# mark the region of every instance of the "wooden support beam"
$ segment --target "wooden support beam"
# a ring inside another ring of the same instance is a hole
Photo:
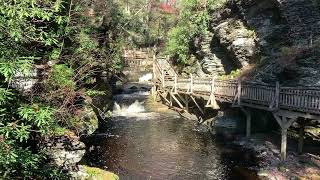
[[[185,103],[185,108],[188,112],[189,110],[189,103],[190,99],[189,95],[186,94],[185,97],[186,102]]]
[[[281,161],[287,160],[286,159],[287,153],[286,155],[287,147],[287,129],[283,128],[281,130]]]
[[[280,116],[277,114],[273,113],[273,115],[281,128],[281,161],[282,161],[286,160],[287,142],[287,131],[289,127],[293,124],[293,122],[297,120],[297,118],[291,118],[291,119],[285,116],[284,115]]]
[[[173,93],[169,92],[171,99],[173,98],[179,106],[180,108],[184,109],[184,107],[181,103],[175,96]]]
[[[204,116],[205,113],[204,112],[199,105],[195,99],[191,94],[190,97],[193,101],[197,107]]]
[[[160,98],[161,96],[163,100],[170,105],[170,102],[167,98],[167,93],[166,92],[160,93],[162,92],[159,92]],[[166,93],[166,95],[163,94]]]
[[[240,108],[244,113],[246,116],[246,136],[248,139],[251,135],[251,119],[252,121],[251,111],[248,109],[243,108],[245,107],[240,107]]]
[[[180,100],[182,100],[184,104],[187,104],[187,100],[184,96],[179,94],[180,93],[174,94],[180,98]]]
[[[287,110],[280,110],[276,112],[272,112],[275,114],[279,116],[283,115],[284,116],[288,117],[289,118],[295,118],[295,119],[299,117],[302,117],[306,119],[313,119],[315,120],[320,119],[320,115],[315,115],[306,113],[298,112],[291,111]]]
[[[300,155],[303,151],[304,137],[305,131],[304,133],[305,126],[304,122],[302,125],[301,123],[299,129],[299,133],[298,148],[298,153],[300,153]]]
[[[220,108],[216,101],[215,94],[214,95],[215,91],[215,80],[213,76],[211,84],[211,90],[209,98],[205,106],[206,107],[212,107],[214,109],[220,109]]]

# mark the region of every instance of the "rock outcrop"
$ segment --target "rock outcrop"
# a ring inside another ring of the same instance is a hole
[[[68,169],[70,169],[70,167],[74,166],[81,160],[84,155],[86,151],[85,146],[85,144],[76,139],[72,139],[68,137],[63,136],[61,137],[57,137],[51,138],[43,142],[40,146],[41,151],[45,153],[48,157],[52,164],[56,166],[61,167]]]
[[[309,85],[320,84],[320,64],[317,60],[320,56],[319,48],[320,44],[320,3],[313,0],[229,0],[223,7],[211,13],[211,18],[209,30],[210,34],[204,38],[197,52],[201,55],[199,61],[205,73],[220,75],[223,74],[229,74],[232,70],[241,69],[245,69],[251,65],[255,66],[254,71],[250,71],[249,79],[262,82],[271,83],[279,80],[281,84],[300,85]]]

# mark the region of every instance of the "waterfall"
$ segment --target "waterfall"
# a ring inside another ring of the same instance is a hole
[[[140,113],[145,112],[144,102],[135,101],[135,102],[128,106],[123,105],[121,106],[116,102],[115,102],[113,110],[113,114],[117,116],[127,116],[134,115]]]
[[[153,80],[152,79],[152,75],[153,74],[149,73],[147,74],[146,74],[139,78],[139,82],[145,82]]]

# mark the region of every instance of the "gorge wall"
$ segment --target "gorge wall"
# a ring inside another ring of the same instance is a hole
[[[320,2],[316,0],[228,0],[226,4],[221,8],[210,13],[211,18],[209,32],[199,43],[195,43],[197,48],[197,55],[201,57],[199,61],[204,72],[217,75],[229,74],[232,70],[242,69],[242,77],[248,79],[268,83],[274,83],[279,80],[281,84],[292,85],[320,85],[320,61],[318,60],[320,56],[320,38]]]

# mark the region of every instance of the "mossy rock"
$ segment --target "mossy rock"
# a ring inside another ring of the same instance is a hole
[[[98,168],[86,166],[83,166],[86,172],[89,176],[88,175],[87,180],[119,180],[119,177],[115,174],[111,172],[106,171]]]

